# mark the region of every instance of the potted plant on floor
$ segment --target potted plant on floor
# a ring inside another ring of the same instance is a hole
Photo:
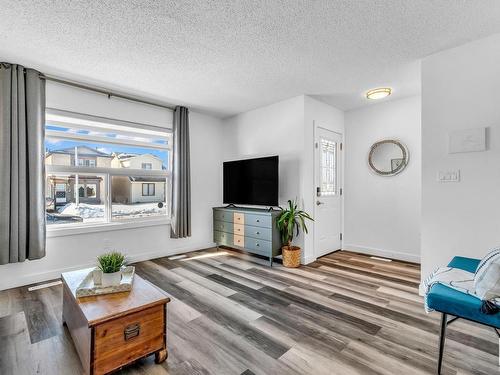
[[[97,260],[99,269],[102,271],[101,283],[102,287],[116,286],[120,284],[122,275],[122,268],[125,263],[125,256],[118,252],[115,251],[98,256]]]
[[[303,230],[306,234],[308,231],[305,221],[309,220],[313,221],[309,214],[302,210],[298,209],[296,201],[288,200],[288,207],[282,210],[277,219],[276,223],[281,235],[283,265],[286,267],[293,267],[291,268],[299,267],[301,256],[301,248],[297,246],[292,246],[292,242],[295,236],[299,236],[299,230]]]

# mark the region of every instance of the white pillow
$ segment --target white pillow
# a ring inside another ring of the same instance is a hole
[[[486,268],[474,282],[475,291],[476,295],[484,301],[489,301],[496,298],[500,298],[500,260],[490,263]]]
[[[474,283],[476,284],[477,283],[479,279],[483,277],[484,272],[486,272],[490,264],[495,263],[500,260],[500,247],[497,247],[489,252],[480,262],[475,272],[474,279]]]
[[[500,297],[500,248],[496,248],[488,253],[481,261],[477,267],[474,277],[474,287],[476,295],[484,301],[488,301]]]

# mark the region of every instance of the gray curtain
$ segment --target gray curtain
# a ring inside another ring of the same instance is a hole
[[[171,238],[182,238],[191,236],[191,193],[190,170],[190,151],[189,128],[189,112],[187,108],[178,106],[174,109],[173,120],[173,156],[172,191],[171,233]]]
[[[40,79],[40,72],[14,64],[0,63],[0,264],[20,262],[45,257],[45,228],[44,159],[45,92],[45,81]]]

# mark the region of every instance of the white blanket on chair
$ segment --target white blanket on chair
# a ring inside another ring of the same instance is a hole
[[[434,310],[429,307],[427,301],[428,294],[433,285],[438,283],[467,294],[479,299],[475,294],[474,281],[474,274],[461,269],[448,267],[441,267],[433,271],[419,286],[420,294],[424,296],[425,311],[428,313]]]

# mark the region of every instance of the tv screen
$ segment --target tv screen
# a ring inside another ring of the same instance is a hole
[[[279,160],[278,156],[267,157],[226,162],[223,163],[223,200],[225,204],[240,204],[270,206],[278,206],[279,182],[279,171],[278,173]]]

